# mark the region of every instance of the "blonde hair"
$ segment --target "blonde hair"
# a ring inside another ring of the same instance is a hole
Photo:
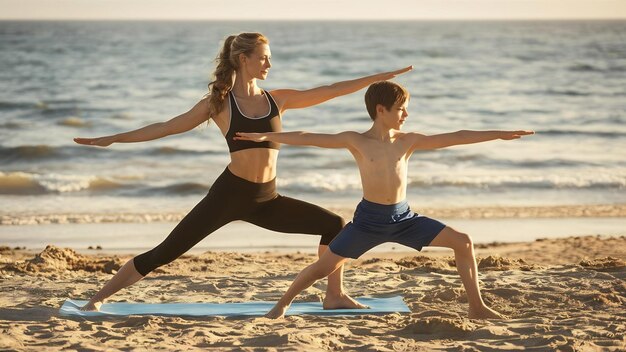
[[[235,73],[239,68],[239,55],[242,54],[249,56],[253,53],[257,46],[261,44],[269,44],[269,39],[260,33],[248,32],[235,35],[231,35],[226,38],[222,49],[215,60],[217,64],[216,68],[213,74],[213,80],[208,85],[210,97],[208,101],[209,109],[209,117],[213,117],[220,113],[227,95],[233,86]]]

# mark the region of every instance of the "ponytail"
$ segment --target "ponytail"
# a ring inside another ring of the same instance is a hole
[[[224,45],[221,51],[218,55],[215,60],[217,64],[215,71],[213,74],[214,80],[208,84],[209,92],[209,116],[212,117],[216,116],[222,109],[225,98],[228,93],[232,88],[233,84],[233,77],[235,73],[235,68],[230,59],[231,47],[236,36],[232,35],[225,40]]]
[[[239,55],[243,53],[248,56],[254,51],[257,45],[262,44],[269,44],[269,40],[260,33],[239,33],[241,34],[228,36],[224,42],[223,48],[216,58],[216,68],[213,74],[213,80],[208,84],[209,92],[209,98],[208,102],[209,108],[209,118],[214,117],[222,111],[227,94],[232,90],[236,73],[239,68]]]

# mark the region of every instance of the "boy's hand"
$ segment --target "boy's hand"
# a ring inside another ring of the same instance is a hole
[[[380,74],[380,80],[389,80],[394,78],[399,75],[403,74],[412,70],[413,66],[412,65],[398,70],[387,72]]]
[[[265,134],[261,133],[254,133],[236,132],[236,136],[232,139],[239,140],[246,140],[250,141],[259,142],[265,141],[267,140],[267,136]]]
[[[503,140],[509,140],[518,139],[526,135],[531,135],[535,133],[534,131],[529,131],[519,130],[517,131],[503,131],[501,132],[501,136],[499,138]]]
[[[106,147],[110,145],[116,141],[116,140],[115,136],[107,136],[109,137],[91,138],[75,138],[73,139],[76,143],[86,145],[97,146],[102,147]]]

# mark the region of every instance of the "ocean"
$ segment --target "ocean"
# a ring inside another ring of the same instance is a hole
[[[626,21],[559,21],[473,22],[451,21],[351,22],[73,21],[1,21],[0,26],[0,218],[50,214],[163,213],[188,211],[203,197],[230,160],[225,141],[214,124],[201,126],[187,133],[149,142],[98,148],[76,145],[71,138],[99,136],[122,132],[169,119],[188,110],[206,93],[215,58],[226,35],[243,31],[260,31],[270,38],[273,66],[266,81],[258,83],[264,89],[292,88],[303,89],[412,65],[414,70],[395,79],[412,93],[405,130],[431,134],[467,129],[531,129],[537,134],[517,141],[497,141],[413,154],[409,170],[408,198],[413,207],[535,206],[626,203]],[[348,151],[283,146],[278,161],[278,192],[322,205],[353,207],[361,198],[359,173]],[[311,108],[287,111],[283,118],[283,130],[302,130],[319,132],[364,131],[372,124],[363,105],[364,90]]]

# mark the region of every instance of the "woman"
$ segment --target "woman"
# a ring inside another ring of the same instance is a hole
[[[75,143],[105,147],[115,143],[127,143],[148,141],[187,131],[212,118],[225,137],[230,151],[231,161],[225,170],[215,181],[207,195],[175,228],[163,242],[153,249],[137,256],[125,263],[117,273],[82,309],[87,310],[98,310],[105,299],[121,289],[138,281],[155,269],[176,259],[208,235],[222,226],[234,220],[243,220],[274,231],[290,233],[314,234],[322,236],[318,250],[319,255],[326,251],[329,243],[342,229],[345,221],[339,216],[315,205],[276,194],[275,184],[277,155],[280,145],[276,143],[258,143],[233,139],[235,132],[260,132],[281,131],[281,116],[287,109],[303,108],[319,104],[333,98],[355,92],[376,81],[390,79],[400,74],[410,71],[411,67],[302,91],[287,89],[265,91],[257,86],[257,79],[264,80],[271,69],[269,40],[260,33],[243,33],[228,37],[216,61],[215,80],[209,84],[209,96],[201,100],[189,111],[166,122],[153,124],[133,131],[99,138],[75,138]],[[342,284],[343,266],[329,276],[327,289],[323,304],[325,309],[349,308],[363,308],[363,306],[344,293]]]

